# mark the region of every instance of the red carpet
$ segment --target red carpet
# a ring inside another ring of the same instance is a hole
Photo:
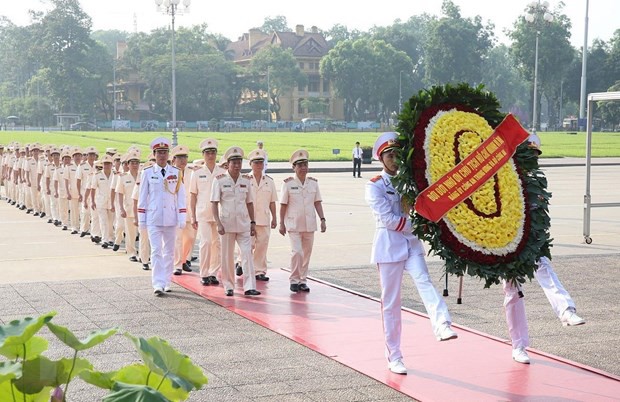
[[[257,297],[247,297],[243,295],[240,279],[234,297],[226,297],[221,286],[201,286],[198,275],[192,274],[173,277],[176,283],[262,326],[268,328],[408,395],[421,401],[616,401],[620,400],[620,378],[598,370],[533,350],[528,351],[533,364],[525,365],[516,363],[511,360],[511,346],[503,341],[458,325],[453,326],[460,336],[457,340],[439,342],[434,338],[428,318],[420,313],[404,310],[402,345],[405,363],[409,370],[407,376],[393,374],[388,371],[384,354],[380,307],[377,301],[314,280],[309,283],[312,292],[294,294],[289,291],[288,272],[273,269],[269,273],[271,281],[258,283],[258,289],[264,293]]]

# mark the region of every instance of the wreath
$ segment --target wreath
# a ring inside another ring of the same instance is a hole
[[[483,183],[468,197],[454,206],[437,221],[429,220],[411,208],[412,232],[430,245],[429,254],[435,254],[445,261],[446,274],[477,276],[484,280],[486,288],[503,280],[522,283],[527,279],[531,279],[537,267],[536,262],[542,255],[551,259],[548,206],[551,195],[547,190],[546,178],[538,166],[538,151],[526,141],[516,147],[516,151],[487,181]],[[422,192],[444,177],[487,140],[507,115],[499,111],[500,106],[496,97],[481,85],[475,88],[465,84],[432,87],[419,92],[405,103],[398,127],[400,148],[398,173],[393,180],[395,187],[402,195],[404,202],[413,206]]]

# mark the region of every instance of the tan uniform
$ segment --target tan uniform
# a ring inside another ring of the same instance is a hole
[[[68,227],[69,221],[69,207],[68,194],[65,181],[65,172],[69,167],[70,165],[61,164],[60,167],[55,170],[53,178],[54,183],[53,186],[55,191],[58,195],[58,203],[59,219],[65,227]]]
[[[42,210],[51,220],[51,206],[50,195],[47,191],[46,176],[47,167],[51,162],[46,158],[39,160],[38,167],[38,171],[41,178],[40,181],[41,190],[42,206]]]
[[[73,232],[78,232],[80,228],[80,210],[79,193],[77,185],[77,176],[78,166],[73,162],[63,169],[64,186],[68,187],[68,193],[67,197],[69,206],[69,210],[70,226]]]
[[[144,226],[138,228],[140,238],[139,247],[139,255],[140,261],[144,264],[150,264],[150,259],[151,251],[147,228]],[[132,211],[133,209],[135,215],[134,220],[137,224],[137,205],[139,198],[140,188],[139,175],[135,186],[132,192],[131,197],[133,204]]]
[[[295,176],[285,179],[282,187],[280,204],[287,204],[286,214],[283,222],[289,235],[292,251],[290,280],[291,284],[305,284],[307,280],[307,275],[310,257],[312,252],[314,237],[314,233],[317,229],[317,218],[315,208],[315,202],[322,201],[320,192],[317,180],[311,177],[306,177],[304,184]]]
[[[200,240],[199,245],[200,275],[203,278],[210,276],[216,276],[221,267],[221,242],[217,230],[217,226],[213,214],[211,199],[211,194],[214,178],[227,172],[225,170],[216,165],[212,172],[205,166],[195,171],[192,176],[190,184],[190,192],[196,196],[196,216],[194,220],[198,223],[198,231]]]
[[[55,191],[53,182],[56,170],[60,168],[60,165],[56,166],[52,161],[46,167],[45,173],[46,187],[46,191],[49,191],[50,197],[50,206],[51,218],[55,221],[60,221],[59,215],[58,200],[58,195]]]
[[[195,239],[196,239],[196,230],[192,227],[191,223],[193,220],[192,214],[189,207],[186,214],[186,225],[182,228],[178,228],[175,240],[174,269],[181,269],[183,264],[190,258]],[[183,185],[185,189],[186,201],[186,206],[190,205],[191,194],[189,190],[190,190],[191,177],[193,172],[191,168],[187,167],[181,172]]]
[[[88,185],[89,179],[89,174],[95,170],[94,166],[91,166],[87,161],[83,161],[79,166],[76,173],[76,179],[80,180],[79,196],[80,195],[84,197]],[[80,215],[80,228],[79,230],[83,233],[91,231],[91,215],[90,200],[81,200]],[[84,201],[86,201],[87,207],[84,207]]]
[[[122,195],[123,199],[122,206],[126,213],[124,229],[125,231],[125,248],[127,253],[131,256],[137,256],[136,245],[137,226],[134,225],[134,217],[135,219],[133,204],[132,194],[136,184],[137,176],[135,179],[130,172],[119,175],[118,177],[115,189],[117,196]]]
[[[113,241],[115,245],[120,245],[123,239],[123,235],[125,232],[125,220],[121,217],[121,213],[119,200],[117,195],[115,195],[114,200],[114,205],[112,205],[114,208],[114,237]],[[111,184],[111,191],[114,191],[116,194],[116,188],[121,176],[125,174],[124,172],[116,173],[115,171]]]
[[[103,243],[113,243],[113,226],[114,214],[111,210],[111,203],[110,196],[111,184],[114,177],[112,172],[108,178],[103,171],[98,171],[91,179],[90,185],[91,191],[95,191],[95,206],[101,228],[101,235]]]
[[[262,274],[266,274],[267,268],[267,252],[271,230],[271,222],[273,217],[271,216],[270,205],[277,202],[277,191],[273,179],[269,176],[263,174],[258,180],[251,174],[247,176],[251,180],[254,196],[254,216],[256,224],[256,233],[253,239],[253,258],[255,273],[257,275]]]
[[[233,290],[235,278],[234,265],[234,251],[235,241],[239,246],[243,263],[244,291],[256,289],[256,281],[251,252],[251,244],[250,233],[251,229],[248,204],[253,203],[253,194],[250,180],[240,174],[235,183],[229,173],[218,175],[212,184],[211,201],[219,203],[219,218],[225,231],[225,235],[220,235],[222,246],[222,281],[226,291]]]
[[[35,213],[39,212],[39,214],[42,210],[39,187],[39,182],[38,178],[39,174],[38,165],[38,161],[33,158],[34,157],[29,157],[26,161],[24,168],[24,174],[28,177],[30,185],[28,189],[30,193],[31,207]]]

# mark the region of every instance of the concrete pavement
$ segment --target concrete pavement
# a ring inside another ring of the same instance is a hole
[[[163,337],[202,366],[209,380],[208,387],[190,397],[191,401],[214,400],[326,400],[408,400],[398,392],[244,319],[176,286],[173,293],[162,298],[153,298],[150,286],[150,274],[141,270],[139,264],[129,262],[125,255],[96,247],[88,240],[71,235],[0,201],[0,320],[5,323],[14,318],[55,310],[60,313],[53,321],[66,325],[84,335],[96,328],[119,326],[135,335]],[[554,195],[551,206],[554,265],[558,275],[575,300],[579,313],[588,321],[584,327],[562,327],[536,283],[525,284],[526,304],[533,347],[615,374],[620,376],[620,353],[615,346],[620,340],[618,328],[620,283],[616,278],[620,268],[620,208],[593,209],[591,246],[583,243],[583,218],[584,168],[567,164],[562,167],[549,166],[546,171]],[[372,217],[363,199],[364,184],[375,172],[365,171],[363,179],[354,179],[348,175],[348,164],[335,166],[331,172],[326,165],[311,162],[311,174],[318,178],[324,200],[328,229],[324,234],[317,233],[310,275],[374,296],[379,292],[376,269],[368,264],[370,246],[374,232]],[[500,287],[484,289],[477,279],[465,279],[464,304],[455,304],[457,280],[450,278],[448,303],[454,322],[503,338],[507,338]],[[110,370],[138,359],[132,347],[123,337],[116,336],[88,353],[98,369]],[[620,198],[620,188],[617,184],[617,161],[593,169],[592,195],[595,202],[617,202]],[[287,267],[289,253],[288,240],[273,231],[269,257],[271,269]],[[404,305],[424,312],[410,280],[405,280],[403,291]],[[92,401],[101,396],[91,388],[75,384],[71,400]],[[441,262],[431,256],[429,266],[437,288],[442,290]],[[52,357],[63,354],[63,347],[52,342]],[[290,173],[276,173],[272,175],[278,184]],[[275,171],[279,164],[269,164]]]

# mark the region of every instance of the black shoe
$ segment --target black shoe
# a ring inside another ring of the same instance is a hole
[[[25,204],[24,206],[23,204],[20,208],[20,210],[25,210],[26,208]]]
[[[129,256],[129,261],[132,262],[138,262],[138,258],[135,256],[131,256],[130,258]]]
[[[72,230],[71,233],[73,235],[80,233],[76,230]]]
[[[65,231],[69,230],[68,229],[68,227],[67,226],[63,226],[62,230]]]
[[[36,212],[32,215],[35,217],[39,217],[40,215],[40,213],[38,212]]]
[[[186,263],[185,262],[182,266],[182,270],[188,272],[192,272],[192,270],[188,264]]]
[[[114,244],[112,250],[114,251],[118,251],[120,247],[120,245],[116,244]]]
[[[302,283],[298,285],[298,290],[301,291],[306,292],[310,292],[310,288],[304,283]]]
[[[191,267],[192,264],[190,260],[186,260],[185,265],[186,263],[188,267]]]
[[[256,296],[261,294],[261,292],[254,289],[251,289],[244,292],[244,295],[249,296]]]
[[[228,289],[230,290],[227,290],[225,294],[227,295],[225,296],[229,296],[229,297],[234,295],[234,293],[232,289]]]
[[[215,276],[211,276],[207,277],[210,279],[211,284],[215,285],[219,285],[220,282],[219,282]]]
[[[103,249],[107,249],[108,248],[108,244],[107,242],[103,242],[105,243],[101,244],[101,246]]]
[[[178,276],[182,274],[182,270],[180,269],[174,269],[173,274],[173,275]]]
[[[56,220],[54,221],[54,225],[58,227],[62,225],[62,223],[60,221]]]
[[[293,292],[297,293],[299,290],[299,285],[297,284],[291,284],[290,286],[290,290]]]
[[[93,239],[93,243],[94,241],[97,245],[98,244],[101,242],[101,237],[97,236],[96,235]]]
[[[192,257],[191,258],[191,262],[194,262],[198,260],[198,257],[194,256]]]
[[[27,209],[26,214],[29,214],[33,212],[33,210],[31,209]]]
[[[210,277],[202,277],[200,281],[203,286],[208,286],[212,284]]]
[[[41,217],[39,218],[43,218],[47,215],[46,214],[45,212],[41,212],[39,216]]]
[[[150,268],[149,264],[142,264],[143,270],[150,270]]]
[[[255,276],[256,280],[261,281],[269,281],[270,278],[268,277],[264,274],[260,274]]]
[[[236,276],[242,276],[243,274],[243,270],[242,266],[238,263],[237,262],[235,266],[236,268]]]
[[[52,220],[54,219],[48,219],[47,223],[51,223],[50,224],[55,222]]]

